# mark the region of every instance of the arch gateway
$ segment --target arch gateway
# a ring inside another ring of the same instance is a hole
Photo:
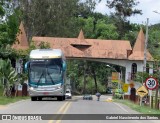
[[[130,41],[126,40],[111,40],[91,39],[86,39],[83,34],[83,31],[81,30],[78,37],[76,38],[46,37],[40,37],[36,36],[32,37],[32,39],[37,47],[41,42],[47,42],[49,43],[51,48],[56,48],[60,49],[64,52],[67,59],[79,59],[95,61],[107,63],[121,66],[126,68],[125,75],[125,83],[128,83],[135,78],[135,73],[144,71],[143,70],[144,54],[145,39],[144,34],[142,29],[141,29],[138,35],[135,43],[133,49],[131,46]],[[25,31],[22,23],[21,23],[19,28],[21,32],[17,37],[19,41],[19,43],[17,42],[12,46],[14,49],[18,49],[25,50],[29,48],[29,44],[27,40]],[[151,74],[153,73],[153,58],[147,49],[147,63],[150,67],[146,70]],[[17,68],[18,71],[21,68]],[[17,63],[18,65],[18,60]]]

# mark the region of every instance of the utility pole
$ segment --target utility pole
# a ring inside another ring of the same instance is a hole
[[[146,72],[146,68],[147,56],[147,52],[148,38],[148,26],[149,18],[147,18],[146,29],[146,35],[145,40],[144,53],[144,67],[143,71]]]
[[[149,18],[147,18],[146,29],[146,35],[145,40],[144,44],[145,42],[144,47],[144,63],[142,75],[145,71],[146,73],[146,69],[147,57],[147,51],[148,37],[148,26]],[[142,104],[142,97],[140,97],[140,107]],[[142,83],[143,85],[143,81],[144,81],[142,76]],[[151,93],[150,95],[150,101],[151,99]]]
[[[155,94],[155,108],[157,108],[159,105],[157,104],[158,103],[158,91],[159,91],[159,86],[156,88],[156,94]],[[156,62],[157,63],[156,65],[156,69],[158,73],[158,76],[159,76],[159,68],[158,67],[159,60]],[[157,11],[155,10],[155,11],[153,11],[155,13],[160,15],[160,12]],[[158,80],[159,81],[159,80]],[[160,83],[160,82],[159,83]]]

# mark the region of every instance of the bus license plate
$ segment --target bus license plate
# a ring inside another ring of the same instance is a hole
[[[50,93],[48,92],[43,92],[44,95],[48,95]]]

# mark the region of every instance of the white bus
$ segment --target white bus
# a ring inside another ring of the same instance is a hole
[[[43,97],[57,97],[57,100],[61,101],[65,100],[65,79],[66,63],[65,58],[63,52],[59,49],[37,49],[31,51],[29,56],[29,60],[25,65],[25,69],[27,69],[28,73],[29,96],[30,95],[32,101],[38,100],[42,100]]]

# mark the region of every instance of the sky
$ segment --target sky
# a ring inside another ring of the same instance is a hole
[[[142,10],[142,13],[144,14],[140,15],[136,15],[129,18],[127,19],[130,20],[131,23],[146,24],[147,20],[148,17],[149,19],[149,25],[154,25],[152,24],[160,23],[160,0],[136,0],[140,2],[139,3],[135,8]],[[99,12],[100,12],[100,13],[109,15],[111,11],[112,13],[113,11],[112,9],[112,11],[109,9],[108,8],[106,5],[106,0],[102,0],[101,3],[100,3],[96,6],[96,10],[94,11]],[[157,11],[158,13],[153,12],[153,11]]]

